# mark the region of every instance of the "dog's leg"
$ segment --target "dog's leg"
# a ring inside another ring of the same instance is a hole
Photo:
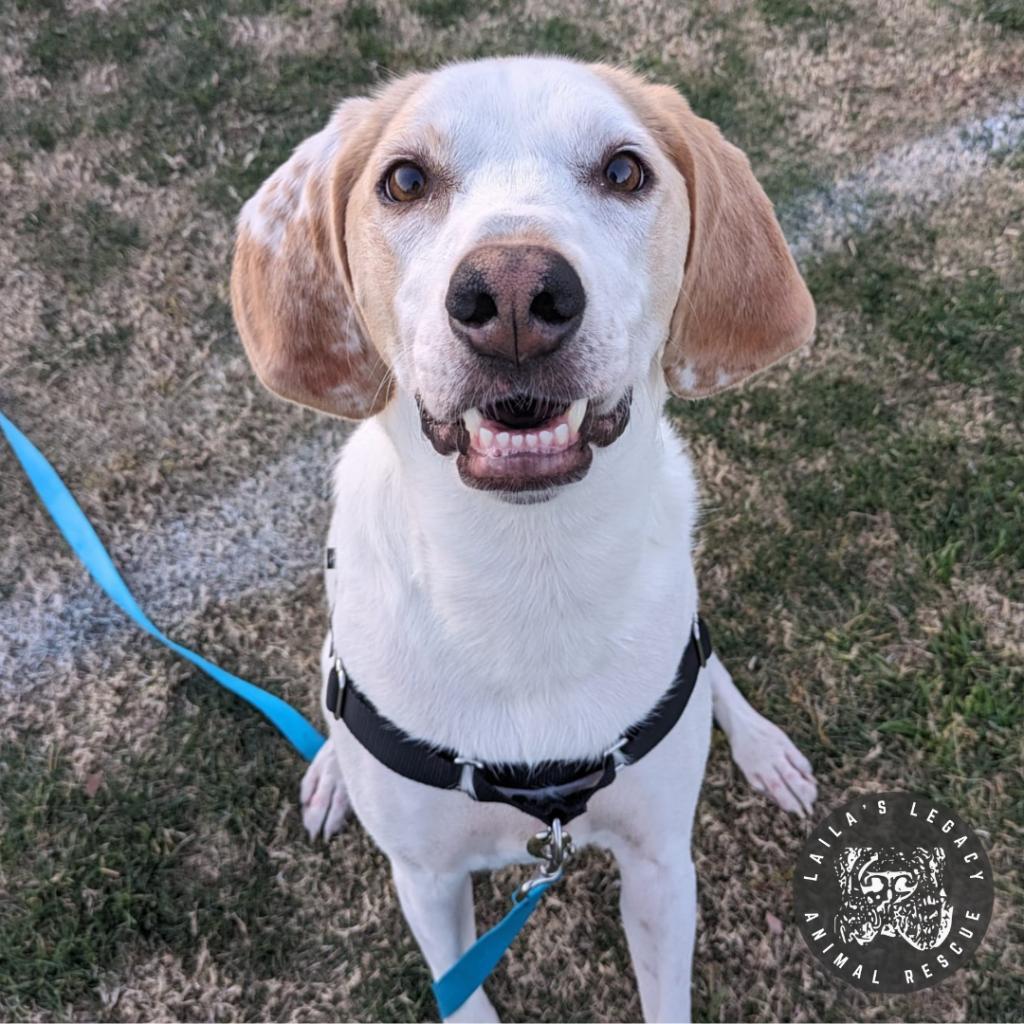
[[[802,816],[810,812],[817,794],[816,785],[810,763],[780,728],[756,712],[739,691],[720,659],[714,654],[707,665],[711,680],[714,718],[728,738],[733,758],[750,784],[757,792],[766,793],[783,809]]]
[[[349,809],[349,800],[340,765],[333,742],[329,739],[320,749],[304,774],[300,789],[303,823],[311,839],[315,839],[320,833],[326,839],[340,831]]]
[[[435,979],[443,975],[476,939],[476,927],[470,874],[464,872],[441,874],[427,871],[393,859],[392,871],[403,912]],[[487,1022],[498,1020],[495,1010],[481,987],[447,1020],[458,1021]]]
[[[695,869],[688,849],[659,851],[656,859],[633,846],[616,849],[622,880],[621,907],[622,919],[639,988],[645,1021],[687,1022],[691,1020],[691,981],[697,910]]]

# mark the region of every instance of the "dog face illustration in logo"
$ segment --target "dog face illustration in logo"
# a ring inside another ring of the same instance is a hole
[[[850,847],[843,850],[834,864],[843,900],[835,920],[836,931],[843,941],[869,945],[879,933],[891,937],[899,936],[917,950],[931,950],[943,942],[950,931],[954,907],[948,901],[944,887],[945,851],[940,848],[917,847],[908,851],[892,848]]]

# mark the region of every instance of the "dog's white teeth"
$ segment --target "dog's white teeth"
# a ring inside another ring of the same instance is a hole
[[[484,456],[495,458],[525,452],[553,455],[568,449],[578,436],[578,427],[586,410],[586,400],[577,401],[564,415],[553,420],[548,429],[530,432],[498,428],[505,426],[485,419],[478,409],[470,409],[462,414],[470,435],[472,448]]]
[[[467,429],[471,435],[476,434],[481,427],[483,416],[479,409],[475,408],[467,409],[463,414],[463,419]]]
[[[570,432],[575,435],[578,432],[586,413],[589,399],[583,398],[574,401],[570,406],[567,412],[566,416]]]

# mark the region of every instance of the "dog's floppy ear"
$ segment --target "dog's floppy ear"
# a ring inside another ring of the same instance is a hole
[[[772,205],[755,178],[745,154],[725,140],[715,125],[696,116],[678,92],[666,86],[648,86],[656,135],[686,181],[690,214],[690,232],[683,282],[663,357],[663,368],[670,388],[678,397],[699,398],[734,385],[810,341],[815,325],[814,303],[798,271],[775,216]]]
[[[388,401],[388,368],[368,337],[352,299],[343,234],[348,197],[375,139],[369,130],[375,101],[359,98],[342,102],[325,129],[305,141],[244,206],[239,219],[231,286],[234,316],[248,356],[261,381],[271,390],[286,399],[341,417],[360,419],[379,411]]]

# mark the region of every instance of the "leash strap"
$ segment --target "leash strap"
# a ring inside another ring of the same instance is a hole
[[[0,429],[23,468],[44,507],[58,527],[72,549],[94,580],[115,604],[144,631],[203,671],[217,683],[254,707],[268,719],[306,760],[312,760],[325,740],[299,712],[275,695],[222,669],[191,650],[168,638],[144,613],[121,576],[92,525],[58,474],[37,447],[0,411]]]
[[[478,939],[474,945],[432,986],[442,1019],[447,1018],[456,1012],[489,976],[524,926],[544,893],[554,881],[537,884],[518,902],[513,896],[513,907],[500,922]]]

